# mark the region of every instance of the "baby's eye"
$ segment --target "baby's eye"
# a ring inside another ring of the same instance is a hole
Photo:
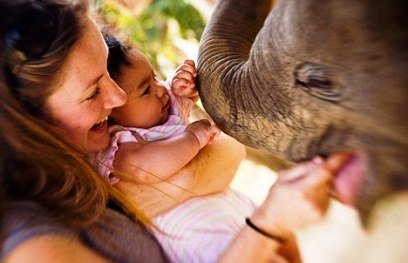
[[[158,81],[156,73],[153,73],[153,79],[156,83]]]
[[[145,95],[149,94],[151,90],[151,86],[148,86],[144,91],[142,95],[142,96]]]
[[[90,101],[95,99],[100,93],[100,89],[98,86],[95,90],[89,97],[85,98],[84,102],[85,101]]]

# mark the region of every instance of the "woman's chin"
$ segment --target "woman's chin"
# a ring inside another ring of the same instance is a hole
[[[105,124],[101,126],[96,128],[93,128],[89,131],[87,144],[85,148],[86,151],[90,153],[95,153],[104,150],[108,145],[110,140],[110,136],[109,136],[107,123],[103,123]]]

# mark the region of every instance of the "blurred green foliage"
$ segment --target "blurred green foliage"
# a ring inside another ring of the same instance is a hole
[[[99,0],[96,2],[104,19],[109,24],[114,25],[117,29],[128,37],[129,42],[143,52],[151,62],[157,71],[157,73],[163,77],[173,70],[180,64],[185,56],[184,52],[175,46],[174,41],[179,38],[187,40],[197,44],[203,32],[205,25],[205,20],[199,11],[192,5],[184,0],[153,0],[145,10],[141,14],[136,17],[130,12],[125,11],[114,4]]]

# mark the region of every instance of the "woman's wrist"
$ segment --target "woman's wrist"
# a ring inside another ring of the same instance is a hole
[[[245,221],[247,225],[248,226],[253,230],[261,235],[262,235],[270,239],[282,244],[288,241],[289,240],[285,237],[278,235],[274,233],[271,233],[265,230],[253,223],[249,217],[247,217]]]
[[[291,235],[290,231],[282,227],[279,221],[279,212],[277,212],[276,216],[272,217],[268,216],[263,212],[262,207],[260,207],[248,218],[250,223],[246,222],[248,226],[252,228],[256,231],[266,236],[270,236],[272,239],[276,236],[276,241],[284,241],[288,240]],[[251,227],[249,224],[251,224],[255,227]],[[259,231],[255,230],[256,227]]]

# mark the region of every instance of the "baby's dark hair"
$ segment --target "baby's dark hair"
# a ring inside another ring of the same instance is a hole
[[[126,66],[128,67],[132,65],[130,57],[130,52],[132,48],[116,37],[109,33],[104,33],[104,39],[108,47],[109,52],[107,65],[108,71],[111,77],[116,81],[122,74],[121,69]]]

